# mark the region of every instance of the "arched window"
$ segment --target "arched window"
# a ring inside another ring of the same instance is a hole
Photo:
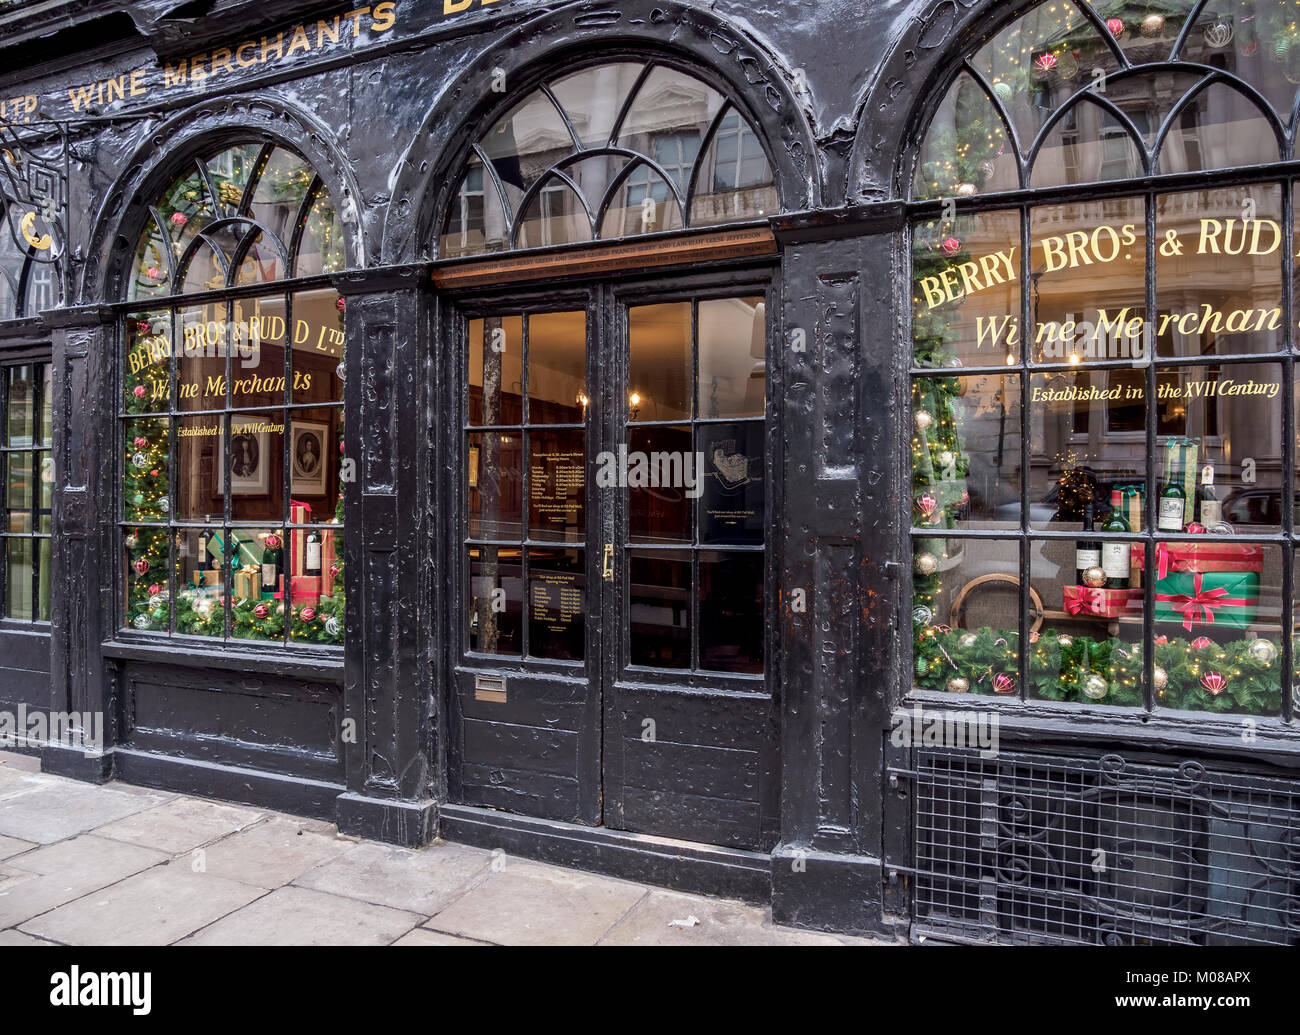
[[[1287,166],[1295,146],[1300,27],[1293,5],[1267,1],[1053,2],[1038,5],[975,44],[929,118],[909,169],[913,279],[911,405],[914,685],[919,690],[999,694],[1010,700],[1245,714],[1289,721],[1294,599],[1295,455],[1293,179]]]
[[[447,211],[439,249],[443,258],[515,249],[544,247],[758,219],[776,213],[779,206],[771,169],[758,137],[740,112],[718,91],[695,77],[663,64],[627,61],[597,65],[554,78],[510,108],[473,147]]]
[[[324,275],[342,268],[344,257],[338,216],[321,179],[300,155],[277,144],[250,142],[207,152],[188,164],[150,205],[128,284],[129,299],[140,304],[125,320],[121,374],[122,532],[124,551],[124,627],[142,633],[277,641],[292,644],[342,644],[344,612],[342,569],[343,302]]]

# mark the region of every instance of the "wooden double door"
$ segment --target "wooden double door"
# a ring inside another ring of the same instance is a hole
[[[762,279],[718,283],[622,284],[463,303],[452,325],[460,340],[455,488],[455,599],[449,608],[453,649],[451,794],[458,802],[552,819],[756,850],[775,843],[779,777],[770,629],[774,598],[769,558],[775,430],[771,418],[768,282]]]

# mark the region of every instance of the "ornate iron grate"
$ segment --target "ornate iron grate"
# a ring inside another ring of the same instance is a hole
[[[916,933],[948,940],[1028,944],[1051,943],[1300,944],[1300,783],[1214,772],[1193,761],[1177,767],[1133,763],[1113,754],[1090,760],[1031,754],[1005,754],[989,760],[972,751],[942,749],[916,752],[914,815],[913,915]]]

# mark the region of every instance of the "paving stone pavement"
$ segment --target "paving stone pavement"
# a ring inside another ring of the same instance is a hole
[[[43,773],[33,757],[0,751],[0,945],[491,945],[840,945],[885,943],[774,926],[768,910],[739,902],[685,894],[445,842],[410,850],[340,835],[333,825],[261,809],[114,783],[98,787]]]

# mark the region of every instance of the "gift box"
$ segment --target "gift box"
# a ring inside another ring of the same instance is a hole
[[[259,567],[237,569],[234,573],[233,578],[234,596],[254,600],[260,598],[261,573]]]
[[[321,595],[321,587],[322,579],[318,576],[293,576],[291,580],[291,603],[318,603]]]
[[[1122,495],[1120,511],[1127,522],[1131,531],[1137,532],[1142,530],[1144,526],[1144,518],[1145,496],[1142,486],[1131,484],[1113,486]]]
[[[291,548],[290,565],[289,570],[292,575],[302,575],[305,570],[305,556],[307,529],[294,529],[290,535]],[[291,500],[290,524],[306,524],[310,522],[311,508],[309,504]]]
[[[1218,541],[1196,542],[1157,542],[1155,556],[1157,581],[1172,573],[1200,572],[1205,573],[1225,572],[1262,573],[1264,558],[1264,547],[1257,544],[1241,544]],[[1144,544],[1137,544],[1133,547],[1132,566],[1138,570],[1143,570]]]
[[[1064,587],[1064,610],[1072,616],[1114,618],[1120,617],[1132,608],[1140,608],[1141,591],[1129,588],[1115,589],[1096,588],[1076,585]]]
[[[1254,622],[1258,605],[1260,575],[1253,572],[1194,572],[1180,571],[1170,573],[1155,583],[1155,617],[1157,621],[1177,621],[1188,632],[1206,629],[1213,624],[1241,630]]]
[[[322,538],[321,549],[321,595],[325,597],[333,597],[335,588],[335,577],[331,570],[336,561],[336,532],[331,528],[322,528],[321,533]]]

